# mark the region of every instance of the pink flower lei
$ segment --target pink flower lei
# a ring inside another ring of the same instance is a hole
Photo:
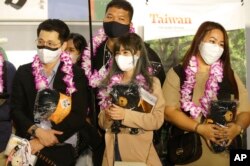
[[[121,74],[117,74],[112,76],[107,87],[99,89],[98,96],[97,96],[101,101],[99,103],[101,109],[104,110],[110,107],[112,103],[111,102],[110,93],[112,90],[112,86],[118,84],[120,84],[122,80],[123,75]],[[141,74],[140,74],[136,76],[136,80],[135,82],[138,86],[142,87],[147,90],[149,89],[149,88],[146,82],[145,77]]]
[[[185,80],[181,90],[181,108],[186,112],[190,111],[190,114],[192,118],[197,118],[201,112],[206,118],[208,111],[209,105],[213,97],[217,95],[217,91],[219,90],[218,82],[222,82],[223,76],[223,64],[219,61],[216,62],[211,65],[209,73],[209,77],[206,83],[205,88],[204,96],[199,99],[201,106],[198,106],[194,104],[191,100],[192,100],[192,96],[189,94],[191,94],[193,89],[196,82],[195,80],[195,76],[198,70],[198,64],[197,60],[195,56],[192,56],[190,60],[189,64],[185,70],[186,76],[186,80]]]
[[[0,51],[0,93],[3,93],[4,86],[3,85],[3,77],[4,71],[3,73],[4,59],[2,54]]]
[[[63,79],[67,87],[66,90],[66,94],[70,96],[76,91],[75,84],[73,80],[74,75],[73,72],[72,68],[73,64],[69,54],[68,54],[64,52],[60,55],[60,61],[63,62],[63,67],[62,65],[61,71],[65,73],[66,74]],[[46,77],[42,74],[42,69],[43,67],[38,55],[36,55],[32,63],[32,67],[33,71],[32,71],[34,78],[35,76],[35,81],[36,89],[39,90],[44,88],[48,88],[48,81]]]
[[[81,65],[85,72],[85,74],[87,77],[89,81],[89,85],[94,88],[98,86],[100,84],[101,80],[106,77],[109,70],[112,65],[112,62],[113,58],[110,58],[108,62],[107,61],[108,66],[107,70],[104,64],[101,69],[98,72],[95,68],[92,73],[91,57],[90,44],[91,43],[88,43],[88,47],[84,50],[82,57],[82,63]],[[105,33],[103,28],[101,28],[100,30],[99,28],[97,35],[96,34],[93,38],[93,56],[97,56],[96,55],[97,50],[102,43],[107,39],[107,35]],[[134,28],[132,27],[130,27],[130,32],[134,32]]]

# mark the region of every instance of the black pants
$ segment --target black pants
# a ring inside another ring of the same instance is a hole
[[[105,147],[104,134],[99,132],[102,132],[100,129],[98,133],[98,128],[93,126],[89,124],[86,124],[79,132],[80,142],[79,146],[79,150],[80,154],[86,150],[88,148],[90,148],[92,150],[93,154],[93,162],[94,166],[101,166],[102,164],[103,155]]]
[[[37,163],[36,161],[36,166],[48,166],[52,165],[61,166],[74,166],[75,164],[75,152],[73,147],[69,144],[63,144],[65,145],[60,145],[49,147],[45,147],[45,148],[41,150],[39,154],[37,154],[38,158]]]
[[[103,140],[99,147],[97,149],[93,150],[93,162],[94,166],[102,166],[103,156],[105,148],[105,143],[104,138],[103,136]]]

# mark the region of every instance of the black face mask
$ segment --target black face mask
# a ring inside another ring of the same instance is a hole
[[[55,51],[59,49],[60,48],[53,48],[45,46],[37,46],[38,49],[47,49],[53,51]]]
[[[111,22],[103,22],[103,24],[104,30],[107,36],[113,38],[119,37],[129,32],[129,24],[127,25],[123,24],[113,21]]]

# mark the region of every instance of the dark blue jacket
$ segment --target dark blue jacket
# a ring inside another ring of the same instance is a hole
[[[12,131],[12,127],[10,117],[10,102],[9,97],[6,102],[4,104],[0,105],[0,152],[4,151],[10,135]],[[4,72],[3,76],[4,84],[5,85],[4,88],[5,93],[9,94],[9,96],[11,92],[12,82],[13,79],[16,71],[16,69],[13,64],[7,61],[5,61],[4,66]],[[7,77],[7,82],[6,80]]]

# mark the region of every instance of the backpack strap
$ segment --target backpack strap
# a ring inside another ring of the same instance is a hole
[[[178,64],[178,65],[173,68],[173,69],[178,76],[179,76],[180,82],[180,87],[182,87],[183,83],[184,85],[185,77],[185,72],[182,65],[180,64]]]

